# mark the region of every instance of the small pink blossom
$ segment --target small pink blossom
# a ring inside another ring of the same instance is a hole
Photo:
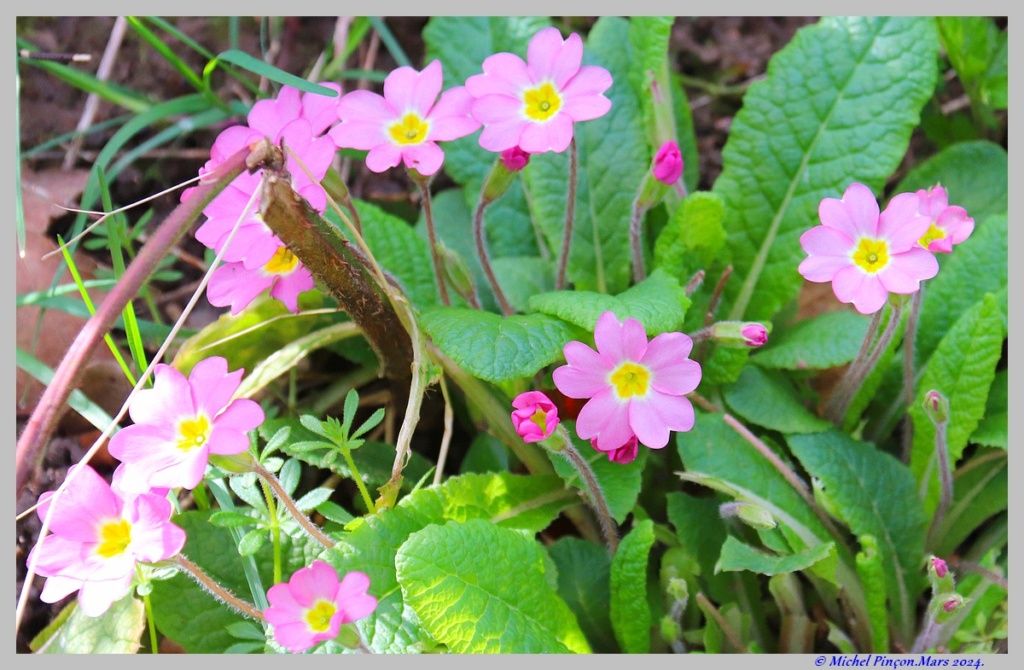
[[[518,145],[500,152],[500,159],[503,166],[511,172],[517,172],[523,169],[529,162],[530,154],[522,150]]]
[[[435,59],[420,72],[408,66],[396,68],[385,79],[382,95],[360,89],[346,94],[339,103],[338,114],[341,120],[329,133],[338,147],[368,150],[366,165],[373,172],[383,172],[402,163],[409,169],[414,169],[426,176],[434,174],[442,166],[444,155],[437,142],[454,140],[474,132],[480,125],[469,115],[471,99],[464,86],[447,90],[438,97],[442,87],[442,64]]]
[[[948,569],[946,561],[937,557],[932,557],[931,561],[931,565],[935,573],[938,578],[944,578],[948,573]]]
[[[571,398],[589,398],[577,417],[576,432],[582,440],[596,439],[595,448],[601,451],[613,451],[623,446],[634,436],[647,447],[661,450],[668,442],[670,431],[689,431],[694,425],[693,407],[685,395],[697,387],[701,378],[701,366],[688,358],[693,342],[687,335],[676,332],[660,334],[648,342],[644,328],[636,319],[628,318],[621,324],[611,311],[607,311],[598,318],[594,334],[597,351],[582,342],[572,341],[565,345],[564,352],[567,364],[554,370],[553,379],[559,391]]]
[[[974,221],[963,207],[949,205],[947,192],[942,186],[937,185],[927,190],[918,190],[916,194],[920,202],[920,213],[930,219],[931,225],[919,241],[920,245],[932,252],[950,253],[955,245],[965,241],[974,230]]]
[[[330,640],[337,636],[342,625],[367,617],[377,608],[378,600],[366,593],[371,581],[366,574],[356,571],[347,573],[340,582],[336,570],[324,561],[316,560],[310,565],[295,572],[287,583],[275,584],[266,593],[270,605],[263,613],[267,621],[274,626],[274,639],[293,653],[300,653],[323,641]]]
[[[45,602],[53,603],[78,590],[78,604],[87,616],[96,617],[105,612],[113,602],[125,596],[130,590],[137,562],[152,563],[168,559],[180,552],[186,539],[185,531],[169,521],[172,511],[171,503],[164,497],[153,493],[129,494],[114,489],[88,465],[77,465],[69,469],[68,481],[53,506],[50,501],[56,493],[48,491],[40,496],[37,512],[42,521],[50,512],[49,535],[43,538],[29,554],[28,563],[38,575],[48,578],[39,597]]]
[[[246,452],[249,447],[248,432],[263,423],[264,413],[258,403],[248,399],[231,399],[241,381],[243,369],[228,373],[227,359],[212,356],[197,363],[188,378],[171,366],[161,364],[154,369],[154,387],[138,392],[128,408],[134,424],[122,429],[110,439],[109,454],[123,461],[124,472],[120,480],[121,486],[143,491],[151,487],[194,488],[203,477],[210,454],[230,455]]]
[[[609,461],[624,464],[628,464],[635,460],[638,455],[638,438],[634,435],[624,444],[620,447],[604,451],[607,454]],[[602,451],[598,446],[596,437],[590,440],[592,446],[595,450]]]
[[[227,263],[217,268],[211,276],[207,289],[207,299],[213,305],[219,307],[229,307],[232,314],[239,313],[264,291],[270,288],[270,296],[282,302],[293,313],[299,313],[298,297],[301,293],[314,288],[315,284],[311,273],[288,248],[281,244],[276,236],[271,239],[277,242],[276,250],[262,266],[250,267],[249,258],[241,262]]]
[[[768,339],[768,333],[766,328],[760,323],[751,322],[743,325],[741,332],[747,346],[752,347],[760,347],[767,343]]]
[[[677,143],[673,141],[668,141],[661,146],[655,156],[652,168],[652,174],[656,179],[666,185],[670,186],[676,183],[682,175],[684,168],[684,162]]]
[[[957,594],[954,594],[954,596],[946,600],[942,605],[942,609],[947,613],[952,613],[961,607],[964,603],[963,598]]]
[[[515,409],[511,415],[513,424],[517,432],[526,443],[537,442],[550,436],[559,422],[556,405],[543,393],[538,391],[530,391],[519,394],[511,403]]]
[[[557,28],[547,27],[535,34],[529,43],[526,62],[514,54],[503,52],[489,56],[482,64],[483,73],[469,77],[465,85],[473,99],[472,114],[484,127],[479,139],[479,145],[490,151],[499,152],[518,146],[527,153],[564,152],[573,138],[573,123],[598,118],[609,111],[612,102],[602,94],[612,85],[612,77],[606,69],[598,66],[582,66],[583,40],[575,33],[564,40]]]
[[[931,225],[928,218],[919,214],[919,200],[916,194],[906,193],[895,196],[880,215],[878,204],[869,188],[863,184],[853,183],[846,190],[842,199],[824,198],[819,205],[819,214],[822,224],[807,231],[800,237],[800,244],[808,256],[800,264],[798,270],[805,279],[814,282],[831,282],[835,295],[841,302],[850,303],[862,314],[876,313],[885,303],[889,293],[908,294],[918,291],[920,281],[934,277],[939,268],[934,256],[917,243]]]

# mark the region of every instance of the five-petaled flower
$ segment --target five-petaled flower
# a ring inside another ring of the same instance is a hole
[[[926,190],[922,189],[916,192],[920,202],[919,212],[930,219],[931,223],[927,231],[919,240],[920,245],[932,252],[951,253],[954,245],[959,244],[967,239],[974,230],[974,219],[968,215],[963,207],[948,204],[948,194],[940,184]]]
[[[895,195],[880,215],[878,204],[869,188],[863,184],[853,183],[846,190],[842,199],[824,198],[819,205],[819,215],[822,225],[811,228],[800,237],[800,245],[809,256],[800,263],[798,270],[805,279],[814,282],[831,282],[834,294],[841,302],[852,303],[859,312],[866,314],[877,312],[885,303],[889,293],[908,294],[918,291],[920,281],[934,277],[939,268],[934,256],[918,243],[931,224],[930,219],[919,214],[919,198],[914,192]]]
[[[563,40],[558,28],[548,27],[537,32],[528,44],[527,63],[514,54],[503,52],[489,56],[482,64],[483,73],[469,77],[465,86],[473,97],[472,114],[484,127],[478,143],[488,151],[501,152],[516,146],[529,153],[562,152],[569,146],[573,136],[573,123],[598,118],[609,111],[612,102],[602,94],[612,85],[611,74],[600,66],[582,66],[583,46],[581,38],[575,33]]]
[[[343,97],[337,109],[341,122],[329,132],[338,147],[368,150],[366,165],[373,172],[383,172],[401,163],[425,176],[434,174],[443,164],[444,153],[435,142],[455,140],[479,129],[479,123],[470,116],[471,99],[465,87],[453,87],[438,96],[442,87],[442,64],[435,59],[420,72],[408,66],[396,68],[385,79],[382,96],[371,91],[359,90],[350,92]]]
[[[550,436],[559,422],[557,408],[553,403],[544,393],[537,391],[530,391],[519,394],[511,403],[515,409],[511,415],[513,424],[518,434],[528,443],[542,440]]]
[[[153,388],[138,392],[128,408],[134,424],[119,431],[109,441],[109,453],[123,462],[122,487],[144,492],[151,487],[194,488],[203,477],[210,454],[228,455],[243,453],[249,448],[248,432],[263,423],[264,413],[258,403],[248,399],[231,399],[241,381],[244,370],[228,373],[227,360],[221,357],[211,357],[196,363],[188,378],[172,367],[162,364],[155,367]]]
[[[643,325],[631,317],[620,323],[612,311],[606,311],[598,319],[594,334],[597,351],[579,341],[568,342],[563,349],[567,363],[553,371],[554,384],[563,394],[572,398],[589,398],[577,417],[576,430],[580,439],[595,439],[594,447],[607,453],[621,448],[634,436],[647,447],[661,450],[668,442],[670,431],[689,431],[694,425],[694,411],[685,394],[695,390],[701,379],[701,366],[688,358],[693,342],[688,336],[679,332],[662,333],[648,342]]]
[[[38,575],[48,578],[39,597],[46,603],[56,602],[77,590],[79,604],[85,614],[94,618],[106,611],[112,603],[126,595],[131,587],[137,562],[153,563],[171,558],[183,548],[186,536],[183,530],[169,521],[172,511],[171,503],[164,496],[149,492],[134,494],[113,488],[88,465],[76,465],[69,469],[67,484],[52,505],[53,492],[42,493],[37,512],[42,521],[50,514],[49,528],[52,534],[44,537],[33,549],[28,558],[28,564]]]
[[[266,619],[274,628],[273,634],[276,641],[293,653],[300,653],[323,641],[335,638],[339,633],[341,625],[369,616],[376,608],[378,600],[366,593],[371,581],[366,574],[356,571],[347,573],[340,582],[336,570],[324,561],[316,560],[310,565],[295,572],[287,583],[276,584],[267,591],[267,599],[271,605],[263,612]]]

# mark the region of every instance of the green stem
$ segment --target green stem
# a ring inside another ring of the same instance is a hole
[[[170,562],[180,567],[217,599],[232,607],[243,615],[258,621],[265,621],[263,614],[252,605],[240,599],[205,573],[199,566],[192,562],[181,553],[169,560]]]
[[[143,595],[143,599],[147,620],[147,626],[149,633],[151,649],[151,654],[159,654],[157,631],[155,625],[152,609],[151,600],[149,594]]]
[[[273,550],[273,583],[276,584],[282,582],[280,528],[273,496],[269,487],[266,482],[261,480],[261,487],[267,502]]]
[[[566,279],[566,270],[569,257],[573,230],[576,194],[578,175],[578,151],[575,136],[570,143],[569,181],[567,199],[566,215],[561,253],[556,277],[555,290],[560,290],[564,288]]]
[[[255,462],[251,467],[256,474],[270,486],[276,496],[304,530],[315,540],[324,547],[330,550],[336,543],[328,537],[297,508],[274,474]]]
[[[198,510],[205,511],[210,509],[210,503],[205,490],[205,481],[201,480],[197,486],[192,491],[192,497]]]
[[[351,455],[351,450],[347,448],[339,446],[339,449],[344,457],[369,513],[372,513],[375,509],[373,500],[366,487]]]
[[[568,433],[563,426],[559,425],[557,430],[564,443],[562,451],[585,483],[589,494],[588,499],[599,521],[601,529],[611,554],[616,554],[619,541],[617,533],[617,525],[611,513],[602,490],[590,465],[574,446]]]

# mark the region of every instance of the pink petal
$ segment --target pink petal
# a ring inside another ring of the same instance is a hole
[[[164,448],[176,450],[176,443],[178,436],[172,423],[158,424],[135,424],[119,430],[111,439],[108,445],[109,454],[124,462],[126,469],[126,476],[133,464],[151,458],[153,454]],[[134,492],[145,491],[136,487],[136,480],[130,478],[122,480],[122,484]]]
[[[870,190],[862,184],[852,183],[846,190],[842,199],[824,198],[819,205],[819,217],[823,225],[835,228],[854,241],[865,234],[875,238],[878,215],[878,204]]]
[[[402,149],[395,145],[390,143],[384,143],[371,148],[366,158],[366,164],[369,169],[374,172],[381,173],[389,169],[397,166],[402,160]]]
[[[142,495],[137,499],[140,509],[153,505],[153,510],[145,510],[141,512],[142,521],[133,525],[132,532],[131,551],[139,560],[150,562],[165,560],[179,553],[183,547],[186,539],[186,532],[168,520],[171,512],[167,499],[151,495]],[[156,507],[159,502],[167,503],[167,511],[161,513]]]
[[[169,488],[183,487],[192,490],[203,479],[208,461],[209,452],[206,447],[197,448],[186,453],[175,447],[178,454],[167,453],[161,460],[154,459],[146,465],[155,469],[149,474],[148,481],[151,486],[165,486]]]
[[[565,43],[559,30],[553,27],[548,27],[539,31],[532,37],[528,46],[527,59],[528,67],[532,80],[538,83],[546,79],[554,79],[556,72],[570,76],[578,70],[582,57],[582,42],[577,34],[570,35],[569,42],[575,38],[573,46],[568,49],[564,49]],[[566,59],[568,63],[559,63],[559,59]],[[564,82],[557,82],[559,89]],[[565,73],[566,67],[572,71]]]
[[[129,407],[129,414],[135,424],[171,425],[181,417],[194,415],[195,411],[188,382],[183,374],[171,366],[159,363],[154,369],[154,383],[152,388],[139,391],[133,399]]]
[[[629,405],[630,426],[642,444],[653,449],[660,449],[667,445],[670,430],[687,431],[694,426],[694,413],[690,401],[683,396],[668,395],[653,391],[645,399],[633,398]]]
[[[320,641],[317,635],[310,632],[308,626],[304,621],[300,620],[299,622],[284,623],[280,625],[275,625],[274,630],[274,637],[277,642],[293,653],[300,653],[314,646]]]
[[[888,292],[900,294],[908,294],[916,292],[919,288],[919,281],[910,275],[896,263],[890,262],[886,268],[878,272],[876,276],[881,284]]]
[[[604,356],[612,361],[619,362],[626,360],[639,361],[643,359],[647,346],[647,340],[645,330],[640,322],[632,318],[626,318],[621,324],[612,311],[606,311],[598,319],[594,333],[597,350]]]
[[[354,571],[346,574],[338,586],[335,601],[344,614],[341,623],[346,623],[367,617],[376,609],[378,602],[375,597],[368,595],[367,591],[370,585],[370,580],[367,574],[358,571]]]
[[[400,116],[409,111],[415,111],[424,117],[429,111],[441,90],[443,77],[441,62],[435,59],[420,72],[409,66],[400,67],[394,70],[386,77],[383,88],[384,98]]]
[[[415,169],[423,175],[428,176],[438,171],[443,163],[444,157],[443,151],[432,141],[425,141],[419,144],[406,147],[402,152],[404,165],[410,169]]]
[[[602,97],[602,94],[610,88],[613,82],[611,75],[605,68],[597,66],[583,66],[578,72],[565,86],[560,89],[563,97],[570,100],[579,98]]]
[[[130,571],[118,579],[84,583],[79,592],[78,603],[85,615],[91,617],[98,617],[107,611],[114,602],[121,599],[128,593],[134,573]]]
[[[315,288],[315,283],[309,270],[300,264],[289,274],[278,276],[271,289],[270,296],[282,302],[293,313],[299,314],[298,297],[301,293]]]
[[[248,125],[276,142],[281,129],[290,122],[299,117],[301,113],[300,92],[295,88],[288,86],[283,86],[276,99],[264,99],[255,103],[247,116]]]
[[[973,218],[968,216],[966,211],[963,207],[957,206],[948,206],[939,216],[937,222],[938,227],[946,231],[948,240],[953,244],[959,244],[966,240],[973,232],[975,223]]]
[[[266,417],[259,403],[246,398],[240,398],[232,401],[223,412],[216,416],[215,425],[241,433],[247,433],[261,425]]]
[[[378,125],[392,122],[400,117],[400,113],[384,98],[373,92],[362,90],[358,90],[346,94],[338,104],[338,114],[343,123],[352,122],[374,124]]]
[[[309,121],[314,134],[320,135],[331,125],[339,120],[337,109],[340,98],[341,87],[337,84],[332,82],[322,82],[318,84],[335,91],[340,95],[331,97],[310,92],[305,93],[302,97],[302,116]]]
[[[514,54],[503,52],[488,57],[483,61],[482,68],[484,74],[473,75],[468,78],[465,85],[472,96],[478,98],[492,94],[509,95],[518,99],[521,90],[530,87],[534,84],[525,62]]]
[[[576,427],[577,434],[581,439],[588,440],[607,430],[617,434],[630,432],[628,428],[628,411],[626,403],[620,402],[612,389],[608,387],[592,397],[582,408],[577,418]],[[619,443],[623,444],[628,437],[628,433]]]
[[[474,100],[469,94],[465,87],[457,87],[445,91],[428,116],[431,124],[429,139],[433,141],[447,141],[457,139],[473,132],[480,127],[480,123],[470,115]]]
[[[523,102],[516,98],[505,95],[499,95],[495,94],[482,97],[474,100],[471,105],[471,113],[474,119],[483,124],[507,123],[513,121],[527,123],[523,117]]]
[[[248,270],[240,263],[230,263],[217,268],[212,275],[207,287],[207,299],[212,305],[220,307],[231,306],[231,314],[237,314],[250,304],[258,295],[272,285],[274,279],[262,276],[259,272]]]
[[[598,118],[604,115],[611,109],[612,103],[607,97],[599,96],[583,96],[570,98],[566,100],[560,112],[560,116],[564,115],[577,122],[590,120]]]
[[[324,561],[315,560],[310,566],[298,570],[294,573],[289,581],[290,591],[296,602],[305,608],[311,607],[319,598],[332,599],[338,588],[339,582],[336,570]]]
[[[581,342],[570,342],[565,347],[567,359],[573,358],[575,362],[570,361],[569,365],[559,367],[552,374],[553,380],[559,391],[568,397],[575,398],[589,398],[594,396],[610,387],[607,377],[610,369],[606,367],[606,360]]]
[[[930,218],[919,214],[919,201],[916,195],[912,193],[903,193],[894,197],[879,217],[878,237],[889,240],[890,253],[899,253],[917,245],[919,240],[927,231],[931,224]]]
[[[798,271],[806,280],[814,282],[831,282],[835,274],[842,269],[851,266],[852,262],[848,256],[808,256],[798,266]]]
[[[505,122],[495,123],[491,125],[486,125],[482,131],[478,141],[482,148],[498,153],[519,146],[520,138],[530,123],[516,119]]]
[[[189,376],[188,381],[195,408],[206,412],[211,418],[226,407],[239,384],[244,373],[243,368],[228,374],[228,364],[225,358],[218,356],[213,356],[199,361],[193,368]]]
[[[811,228],[804,232],[800,238],[801,247],[808,255],[846,257],[855,249],[855,241],[836,228],[822,225]]]
[[[75,466],[73,478],[61,492],[51,514],[50,531],[67,539],[83,542],[98,542],[97,529],[103,522],[121,517],[121,502],[104,479],[89,466]]]
[[[692,343],[686,335],[679,333],[666,333],[657,337],[652,341],[647,354],[642,362],[652,370],[652,377],[651,385],[654,390],[671,395],[683,395],[696,389],[701,380],[702,372],[700,364],[686,358]],[[686,349],[687,354],[681,354],[682,348],[677,345],[660,347],[659,356],[652,356],[651,351],[658,339],[667,335],[685,338]],[[673,349],[677,349],[677,353],[673,354]]]
[[[521,134],[519,146],[528,153],[543,153],[550,151],[557,153],[563,152],[569,145],[573,136],[573,128],[572,121],[568,115],[559,113],[544,124],[528,123]]]
[[[345,121],[333,127],[328,134],[338,148],[349,148],[361,150],[369,150],[379,145],[390,142],[384,135],[383,122]]]
[[[864,273],[858,266],[852,265],[837,272],[832,282],[833,290],[837,298],[843,303],[853,303],[854,307],[862,314],[872,314],[882,307],[888,298],[888,293],[875,275]]]
[[[933,254],[922,248],[916,247],[906,252],[892,257],[891,264],[898,267],[909,276],[918,281],[930,279],[936,275],[939,269],[937,260]]]
[[[266,593],[270,607],[263,612],[268,622],[276,626],[283,624],[297,615],[301,617],[300,610],[304,607],[296,600],[289,583],[283,582],[274,585],[269,588]]]

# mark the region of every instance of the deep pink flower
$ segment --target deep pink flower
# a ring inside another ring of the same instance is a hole
[[[169,521],[172,511],[171,503],[164,497],[153,493],[127,494],[113,488],[87,464],[69,469],[67,484],[54,505],[50,504],[55,492],[46,492],[40,496],[37,513],[42,521],[50,511],[50,535],[43,538],[29,554],[28,563],[40,575],[47,578],[40,597],[46,603],[56,602],[77,590],[79,604],[86,615],[94,617],[104,613],[112,603],[126,595],[130,589],[137,562],[158,562],[177,555],[187,538],[183,530]]]
[[[537,391],[530,391],[519,394],[511,403],[515,409],[511,415],[512,421],[517,432],[526,443],[537,442],[550,436],[559,422],[557,408],[553,403],[544,393]]]
[[[701,366],[688,358],[693,342],[687,335],[676,332],[661,334],[648,342],[644,328],[636,319],[628,318],[621,324],[611,311],[607,311],[598,319],[594,334],[597,351],[578,341],[569,342],[563,349],[568,364],[554,370],[553,379],[559,391],[571,398],[589,398],[577,417],[576,430],[581,439],[596,439],[595,448],[601,451],[612,451],[624,446],[634,434],[643,445],[656,449],[664,448],[668,441],[670,431],[688,431],[694,426],[693,407],[685,395],[697,387],[701,377]]]
[[[937,557],[932,557],[931,561],[931,565],[935,573],[938,578],[944,578],[948,573],[948,567],[946,561]]]
[[[634,435],[624,444],[620,447],[605,451],[610,461],[622,464],[627,464],[635,460],[638,454],[638,438]],[[589,440],[594,449],[601,451],[598,446],[596,437]]]
[[[668,141],[661,146],[655,156],[652,167],[652,174],[659,181],[670,186],[676,183],[682,175],[684,168],[684,162],[677,143],[673,141]]]
[[[767,329],[761,323],[751,322],[743,325],[741,332],[747,346],[752,347],[760,347],[767,343],[768,339]]]
[[[600,66],[582,66],[583,42],[575,32],[563,41],[558,28],[548,27],[539,31],[530,41],[526,62],[514,54],[503,52],[489,56],[482,64],[483,74],[468,77],[466,87],[473,97],[472,114],[484,127],[479,139],[479,145],[490,151],[501,152],[516,146],[529,153],[562,152],[568,147],[573,136],[573,123],[598,118],[609,111],[612,102],[602,94],[613,84],[610,73]]]
[[[292,653],[300,653],[323,641],[335,638],[339,633],[341,625],[369,616],[376,608],[378,602],[376,598],[367,594],[370,581],[366,574],[356,571],[347,573],[339,583],[337,571],[325,562],[316,559],[311,565],[296,571],[288,582],[274,585],[266,592],[270,606],[263,612],[267,621],[274,626],[274,639]]]
[[[929,218],[931,224],[919,242],[921,246],[932,252],[951,253],[953,246],[966,240],[974,230],[974,221],[963,207],[949,205],[947,192],[942,186],[937,185],[927,190],[918,190],[916,194],[920,202],[920,213]]]
[[[138,392],[128,410],[134,424],[119,431],[110,440],[109,453],[123,462],[124,473],[120,479],[121,486],[143,491],[151,487],[194,488],[203,477],[210,454],[232,455],[245,452],[249,447],[248,432],[263,423],[264,413],[258,403],[248,399],[231,399],[240,383],[244,371],[240,369],[228,374],[227,359],[212,356],[197,363],[188,378],[172,367],[161,364],[154,369],[154,387]]]
[[[529,162],[530,154],[524,151],[520,147],[516,146],[500,152],[500,159],[504,167],[511,172],[517,172],[523,169]]]
[[[878,205],[870,189],[863,184],[853,183],[846,190],[842,199],[824,198],[819,205],[819,216],[823,225],[813,227],[800,237],[800,245],[809,256],[800,263],[798,270],[805,279],[814,282],[831,282],[835,295],[841,302],[852,303],[860,313],[869,314],[878,311],[886,301],[889,293],[908,294],[918,291],[920,281],[934,277],[939,267],[933,255],[917,244],[930,226],[930,219],[919,214],[919,200],[917,194],[907,193],[896,195],[880,215]]]
[[[256,297],[269,288],[271,297],[281,301],[293,313],[299,313],[298,297],[301,293],[314,288],[315,284],[311,273],[288,248],[283,245],[276,236],[271,239],[277,242],[276,250],[267,262],[261,266],[250,268],[248,258],[243,262],[227,263],[217,268],[211,276],[207,289],[207,299],[212,305],[220,307],[229,306],[232,314],[237,314],[251,303]]]
[[[432,175],[442,166],[444,154],[435,142],[455,140],[473,132],[480,126],[469,114],[471,99],[465,87],[455,87],[438,96],[442,87],[442,64],[435,59],[420,72],[408,66],[396,68],[384,79],[383,96],[361,89],[346,94],[339,103],[338,114],[341,120],[329,133],[339,148],[350,148],[369,151],[366,157],[367,167],[374,172],[383,172],[402,163],[409,169],[414,169],[423,175]]]

